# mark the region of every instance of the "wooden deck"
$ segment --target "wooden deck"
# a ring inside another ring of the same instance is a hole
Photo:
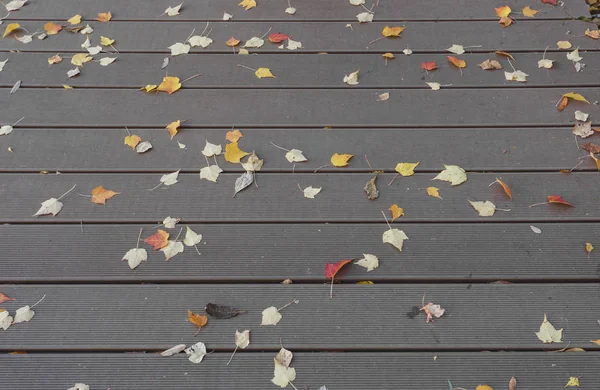
[[[106,67],[87,62],[78,77],[66,78],[72,55],[83,52],[84,35],[66,31],[24,44],[10,36],[0,40],[0,62],[9,59],[0,74],[1,125],[19,122],[11,133],[0,137],[0,292],[17,300],[0,303],[12,316],[19,307],[39,302],[32,320],[0,331],[0,389],[66,389],[83,382],[93,390],[273,389],[273,359],[282,345],[295,353],[292,365],[298,374],[289,389],[365,390],[475,388],[482,383],[503,390],[514,376],[520,389],[562,389],[572,376],[579,378],[581,390],[600,388],[600,342],[598,303],[600,299],[600,172],[581,144],[600,143],[600,134],[577,140],[571,132],[576,109],[588,113],[596,129],[600,114],[600,42],[583,34],[597,26],[574,19],[590,14],[584,0],[565,0],[554,7],[539,0],[372,1],[374,22],[359,24],[355,15],[366,11],[343,0],[290,0],[297,14],[285,14],[286,0],[257,0],[258,6],[245,12],[234,0],[186,0],[178,17],[161,16],[166,7],[179,4],[165,0],[30,0],[20,10],[10,13],[0,28],[16,22],[32,34],[51,20],[66,27],[66,20],[78,13],[95,31],[89,36],[94,47],[103,35],[117,41],[105,51],[118,60]],[[198,171],[207,164],[201,151],[207,141],[225,146],[225,133],[233,128],[243,131],[240,148],[265,159],[256,183],[233,198],[234,181],[246,170],[217,156],[222,172],[216,184],[198,178]],[[189,247],[169,261],[142,242],[149,258],[133,271],[121,259],[135,244],[141,227],[148,238],[166,216],[181,218],[170,239],[187,225],[204,236],[197,249]],[[224,43],[231,35],[243,41],[268,31],[288,34],[304,46],[292,52],[269,42],[242,55]],[[186,320],[188,309],[201,314],[209,301],[249,311],[227,321],[212,318],[194,338],[195,327]],[[372,271],[350,264],[337,275],[332,298],[324,264],[359,257],[365,252],[379,256],[380,267]],[[409,237],[401,253],[381,239],[388,228],[382,215],[394,203],[404,208],[406,214],[392,223]],[[212,45],[172,57],[167,47],[202,31],[208,21]],[[212,352],[197,366],[183,354],[166,358],[157,353],[178,344],[192,345],[200,340]],[[140,92],[142,86],[159,83],[165,75],[188,79],[174,95]],[[65,207],[55,216],[31,217],[45,199],[61,195],[75,184],[77,189],[61,199]],[[446,163],[466,169],[468,181],[458,186],[433,180]],[[262,309],[296,300],[277,326],[260,326]],[[562,342],[546,345],[535,336],[545,315],[563,333]],[[128,130],[153,143],[153,150],[139,155],[123,144]],[[461,71],[448,63],[446,49],[454,44],[465,45],[467,67]],[[99,185],[120,193],[101,207],[83,196]],[[513,71],[507,59],[494,53],[499,50],[514,55],[513,66],[529,75],[526,83],[506,81],[503,70]],[[233,351],[235,330],[251,329],[251,344],[226,365]],[[423,297],[447,309],[442,317],[428,324],[420,309]],[[273,144],[303,150],[308,162],[291,165]],[[491,201],[500,209],[491,217],[479,217],[467,200]],[[515,22],[504,29],[498,22],[494,7],[510,5]],[[394,178],[396,163],[420,161],[414,176]],[[573,101],[561,112],[555,105],[568,91],[584,95],[591,104]],[[163,174],[180,170],[179,183],[151,191]],[[327,166],[333,153],[355,154],[347,168]],[[379,199],[368,201],[363,188],[376,170]],[[406,26],[400,37],[376,40],[385,26]],[[556,205],[529,206],[545,201],[548,195],[560,195],[576,207]],[[566,54],[578,47],[586,67],[578,73]],[[240,66],[269,68],[277,78],[261,79]],[[500,61],[505,69],[485,72],[477,65],[488,58]],[[185,121],[172,141],[164,126],[176,120]],[[497,186],[488,186],[498,177],[511,186],[513,201]],[[315,199],[305,199],[299,187],[323,187]],[[359,69],[359,85],[348,86],[342,77]],[[532,19],[519,14],[525,5],[540,11]],[[420,64],[436,60],[439,69],[425,73]],[[542,57],[556,61],[552,69],[537,68]],[[439,187],[442,200],[426,195],[428,186]],[[108,23],[95,21],[97,12],[112,12]],[[64,61],[49,67],[47,59],[59,52]],[[557,41],[571,41],[572,50],[558,50]],[[425,82],[440,82],[441,90],[433,91]],[[388,51],[397,57],[386,62],[381,55]],[[391,93],[388,101],[377,101],[383,92]],[[587,254],[586,242],[599,248]],[[234,17],[223,22],[223,11]],[[19,79],[20,89],[9,93]]]

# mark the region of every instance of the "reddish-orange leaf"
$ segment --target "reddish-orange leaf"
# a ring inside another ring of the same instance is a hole
[[[111,198],[115,195],[119,194],[120,193],[105,189],[102,185],[98,186],[92,190],[92,196],[91,200],[93,203],[105,205],[106,204],[106,200]]]
[[[107,13],[98,13],[98,15],[97,20],[101,22],[107,22],[111,20],[112,16],[113,15],[109,12],[105,12]]]
[[[559,103],[557,107],[559,111],[561,111],[565,109],[568,104],[569,100],[566,96],[563,96]]]
[[[277,32],[272,34],[268,37],[268,40],[273,43],[280,43],[290,38],[288,35],[281,33]]]
[[[513,21],[510,17],[503,17],[501,18],[500,18],[498,23],[502,25],[503,27],[507,27],[511,25]]]
[[[496,182],[501,185],[504,191],[508,197],[512,200],[512,194],[511,190],[508,185],[501,180],[497,178],[496,178],[495,182]]]
[[[429,62],[424,62],[420,65],[423,70],[430,71],[437,69],[436,61],[433,61]]]
[[[198,327],[198,330],[195,335],[199,332],[201,328],[207,324],[208,320],[208,316],[195,313],[190,310],[188,310],[188,321],[192,323]]]
[[[542,0],[542,3],[547,4],[549,4],[555,6],[557,5],[557,0]]]
[[[576,207],[571,204],[563,199],[562,198],[560,195],[551,195],[547,197],[547,199],[549,203],[553,203],[560,204],[572,207]]]
[[[344,266],[352,261],[354,259],[345,259],[347,260],[342,260],[336,263],[330,264],[331,263],[326,263],[325,268],[325,276],[328,278],[334,278],[337,273]]]
[[[232,47],[237,46],[240,42],[241,41],[232,36],[225,43],[227,46]]]
[[[16,299],[6,296],[5,294],[1,293],[0,294],[0,304],[1,304],[8,301],[13,301]]]
[[[144,242],[152,246],[153,246],[154,250],[158,250],[167,246],[168,244],[168,240],[170,233],[167,232],[163,230],[157,230],[159,231],[155,234],[145,239]]]
[[[466,66],[466,61],[460,59],[452,56],[447,56],[448,61],[458,68],[465,68]]]
[[[168,125],[166,127],[170,136],[171,136],[171,140],[178,132],[178,128],[179,128],[181,124],[181,120],[177,120],[177,121],[172,122]]]
[[[243,135],[238,129],[234,129],[236,130],[228,131],[226,134],[226,140],[230,141],[231,142],[237,142],[241,137],[242,139]]]

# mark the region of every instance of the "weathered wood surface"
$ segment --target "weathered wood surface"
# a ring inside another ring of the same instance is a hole
[[[449,352],[431,353],[298,353],[294,354],[292,365],[297,371],[296,387],[318,389],[325,384],[328,389],[365,390],[375,385],[382,390],[447,389],[449,379],[453,385],[471,389],[485,383],[496,389],[506,389],[511,376],[517,377],[519,389],[559,389],[572,376],[581,376],[581,389],[593,388],[600,380],[597,352],[577,353],[453,353]],[[231,354],[216,352],[207,356],[200,366],[195,366],[182,355],[164,358],[154,354],[46,354],[0,355],[0,372],[7,388],[54,389],[65,389],[77,382],[85,382],[98,389],[133,390],[195,389],[259,389],[275,388],[269,381],[272,376],[274,353],[250,353],[239,351],[229,367],[225,365]]]
[[[396,223],[395,227],[404,229],[409,236],[401,254],[392,246],[381,243],[381,234],[388,228],[382,223],[375,225],[353,224],[243,224],[190,225],[194,231],[204,236],[198,247],[201,255],[189,247],[170,262],[165,262],[162,252],[154,252],[143,241],[140,246],[147,249],[150,258],[133,271],[121,260],[126,251],[135,246],[139,228],[144,227],[143,238],[156,232],[150,225],[82,225],[59,225],[55,224],[0,226],[0,242],[4,255],[0,283],[54,282],[59,283],[88,282],[103,283],[107,281],[132,282],[192,282],[209,283],[233,281],[250,283],[256,281],[278,283],[290,277],[296,283],[322,281],[324,263],[349,258],[362,258],[363,253],[375,254],[379,259],[381,269],[368,273],[359,266],[347,267],[338,278],[348,284],[367,279],[376,282],[458,281],[467,283],[504,280],[515,281],[600,281],[600,270],[596,260],[587,256],[582,242],[600,236],[599,224],[577,223],[535,223],[543,234],[533,234],[528,224],[412,224],[408,226]],[[36,245],[31,245],[32,237],[36,237]],[[172,235],[177,235],[177,229],[170,231]]]
[[[184,223],[208,222],[212,223],[293,222],[384,222],[380,210],[386,210],[393,202],[405,207],[406,215],[401,222],[493,222],[584,221],[597,222],[600,218],[596,189],[600,184],[600,175],[594,172],[573,174],[541,173],[503,174],[502,178],[510,187],[515,195],[511,202],[499,186],[489,186],[499,175],[472,173],[466,183],[453,188],[448,182],[432,181],[436,174],[417,174],[409,178],[398,178],[391,186],[387,185],[395,175],[386,173],[377,177],[381,196],[375,201],[368,201],[363,188],[373,174],[261,174],[257,175],[258,189],[254,184],[233,198],[234,182],[239,174],[221,174],[218,184],[199,179],[198,174],[180,174],[178,183],[172,186],[159,188],[151,192],[146,191],[160,184],[161,174],[63,174],[59,175],[19,174],[6,174],[0,184],[0,195],[4,200],[0,206],[1,221],[6,223],[15,222],[120,222],[135,221],[150,223],[161,221],[167,216],[180,217]],[[93,188],[100,185],[121,193],[104,206],[91,203],[89,198],[72,193],[61,200],[65,206],[56,217],[32,217],[45,199],[59,196],[75,184],[77,193],[90,194]],[[491,200],[500,208],[511,211],[497,211],[493,217],[481,219],[467,200]],[[554,205],[529,206],[535,203],[545,202],[548,195],[560,195],[577,207]],[[308,186],[322,187],[321,193],[314,199],[305,199],[298,185],[304,188]],[[431,185],[440,188],[441,200],[428,196],[425,189]],[[410,238],[410,227],[405,228]],[[295,207],[288,207],[292,200]]]
[[[248,50],[252,53],[272,53],[283,54],[327,52],[331,53],[360,52],[401,52],[408,46],[415,52],[435,52],[446,53],[446,49],[455,44],[480,47],[465,48],[470,52],[490,52],[501,50],[510,52],[537,51],[542,52],[549,46],[556,50],[556,41],[568,39],[579,51],[600,49],[599,42],[584,35],[586,28],[595,28],[594,24],[577,21],[526,21],[512,25],[505,30],[495,21],[475,21],[467,23],[445,22],[403,22],[406,27],[400,38],[381,39],[372,44],[368,43],[382,36],[381,31],[387,24],[376,22],[356,26],[353,30],[345,27],[346,22],[314,22],[298,23],[276,22],[271,23],[229,22],[211,22],[212,31],[209,37],[215,41],[205,49],[195,48],[189,53],[232,53],[232,48],[224,44],[232,35],[243,42],[253,37],[260,37],[268,31],[285,33],[303,44],[303,48],[293,51],[278,49],[278,45],[266,41],[263,48]],[[179,23],[161,22],[129,22],[125,23],[94,23],[94,34],[90,39],[94,45],[99,43],[99,36],[106,36],[116,40],[114,47],[121,52],[153,52],[170,53],[168,47],[177,42],[182,42],[194,31],[200,35],[206,24],[201,22],[183,22]],[[86,40],[84,35],[65,32],[42,40],[34,39],[31,43],[23,44],[15,39],[0,39],[0,50],[41,51],[54,54],[85,51],[80,46]],[[23,21],[23,27],[31,31],[43,28],[42,22]],[[197,65],[201,66],[202,57],[194,57]]]
[[[600,106],[573,102],[561,113],[555,106],[564,93],[572,92],[574,88],[548,88],[514,89],[416,90],[392,92],[394,97],[384,102],[377,101],[377,91],[353,89],[349,86],[340,90],[305,90],[301,89],[271,90],[244,89],[234,90],[213,89],[199,90],[179,90],[172,95],[151,93],[133,90],[107,89],[98,90],[82,89],[67,90],[33,89],[21,89],[12,95],[0,93],[0,104],[3,108],[3,120],[11,122],[25,116],[20,126],[93,127],[118,126],[161,128],[176,119],[186,119],[185,125],[191,127],[286,127],[378,127],[420,127],[511,126],[565,126],[574,124],[573,112],[578,109],[583,110],[591,115],[600,117]],[[600,90],[596,88],[576,88],[578,92],[592,102],[600,99]],[[22,107],[29,105],[37,108],[24,113]],[[162,79],[158,77],[148,82],[160,83]],[[255,77],[250,70],[240,69],[249,73],[248,77]],[[456,109],[456,103],[466,109]]]
[[[291,54],[284,56],[272,54],[242,56],[207,54],[199,58],[191,56],[172,56],[166,70],[169,74],[181,76],[190,72],[190,62],[199,64],[197,70],[202,75],[185,82],[185,88],[349,88],[343,81],[344,74],[360,68],[359,83],[354,89],[370,88],[380,93],[393,89],[416,88],[430,89],[426,82],[440,82],[444,89],[501,87],[506,88],[526,88],[542,86],[571,86],[577,88],[584,86],[596,86],[600,84],[597,75],[600,70],[600,53],[590,52],[584,54],[586,65],[584,72],[575,72],[573,63],[566,58],[565,52],[555,53],[546,53],[545,58],[555,61],[552,70],[540,70],[537,63],[543,56],[539,53],[529,53],[515,54],[514,66],[528,74],[527,83],[507,81],[503,71],[484,71],[477,65],[488,59],[495,59],[502,63],[506,71],[512,71],[506,58],[490,53],[466,54],[461,56],[469,65],[461,72],[448,63],[447,54],[396,54],[396,59],[386,61],[380,54],[343,54],[315,55]],[[48,87],[63,88],[63,83],[78,88],[90,87],[105,88],[137,89],[161,79],[165,73],[161,68],[165,54],[121,54],[113,64],[107,67],[94,63],[86,65],[80,76],[68,80],[66,72],[74,67],[66,56],[61,64],[48,66],[47,59],[56,53],[7,53],[4,57],[9,60],[2,73],[0,87],[11,88],[16,80],[22,78],[22,87]],[[267,81],[255,78],[251,71],[239,68],[238,63],[254,69],[269,65],[278,77]],[[422,62],[436,61],[438,69],[426,73],[421,67]]]
[[[19,300],[2,305],[12,312],[22,305],[36,303],[45,293],[46,299],[35,308],[36,316],[28,324],[17,324],[0,334],[0,350],[108,351],[161,350],[180,343],[204,342],[209,350],[233,350],[235,330],[252,329],[252,342],[246,351],[279,350],[282,337],[289,350],[417,350],[434,352],[445,350],[541,350],[577,347],[593,350],[599,347],[590,341],[598,337],[596,312],[589,310],[600,298],[600,291],[595,284],[472,284],[449,285],[437,284],[409,285],[385,284],[363,285],[334,285],[333,299],[329,298],[330,287],[325,280],[323,284],[295,285],[274,285],[246,284],[201,286],[195,285],[0,285],[2,292]],[[197,327],[187,321],[187,310],[202,312],[208,301],[248,310],[248,314],[225,320],[210,319],[197,337],[193,337]],[[545,313],[557,329],[564,328],[563,343],[543,344],[536,336]],[[441,303],[448,312],[434,323],[425,323],[424,315],[418,311],[425,293],[427,300]],[[275,326],[260,326],[262,310],[270,306],[280,307],[295,299],[299,301],[282,311],[283,319]]]
[[[233,2],[198,0],[189,0],[184,2],[180,15],[173,17],[162,15],[167,7],[177,5],[161,0],[146,0],[142,2],[133,0],[103,0],[100,4],[93,0],[48,0],[39,2],[32,2],[18,12],[12,13],[8,19],[37,19],[46,21],[51,19],[66,20],[77,13],[81,13],[85,20],[95,21],[96,13],[110,10],[113,15],[113,21],[124,21],[139,20],[152,21],[156,20],[178,22],[187,20],[204,21],[221,21],[224,12],[234,15],[231,22],[242,21],[268,20],[292,22],[304,22],[313,20],[332,21],[345,21],[356,22],[356,14],[366,11],[361,7],[350,5],[348,1],[329,1],[293,0],[292,5],[298,10],[294,16],[283,13],[288,6],[285,1],[271,0],[261,0],[256,7],[247,12]],[[394,0],[380,3],[373,10],[376,20],[383,21],[426,20],[461,20],[480,19],[497,20],[494,9],[498,4],[473,0],[459,0],[452,2],[441,1],[429,4],[419,2]],[[590,16],[584,1],[567,0],[559,7],[526,0],[506,0],[502,4],[509,5],[514,12],[520,12],[525,5],[540,11],[534,19],[563,19],[571,17]],[[518,15],[514,15],[519,21],[528,19]]]

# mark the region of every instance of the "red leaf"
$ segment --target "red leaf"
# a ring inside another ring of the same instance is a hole
[[[430,71],[437,69],[436,61],[433,61],[429,62],[424,62],[420,65],[423,70]]]
[[[550,203],[554,203],[561,204],[571,207],[576,207],[571,204],[563,199],[562,198],[561,196],[557,195],[551,195],[547,197],[548,202]]]
[[[0,304],[1,304],[8,301],[13,301],[16,299],[7,296],[2,293],[0,293]]]
[[[557,4],[557,0],[542,0],[542,3],[546,4],[550,4],[554,6],[558,5]]]
[[[170,234],[167,232],[163,230],[157,230],[159,231],[155,234],[145,239],[144,242],[152,246],[153,246],[154,250],[158,250],[168,245],[168,239]]]
[[[268,37],[268,40],[273,43],[280,43],[290,38],[288,35],[281,33],[277,32],[272,34]]]
[[[328,278],[334,278],[337,273],[344,266],[352,261],[354,259],[346,259],[333,264],[326,263],[325,268],[325,276]]]

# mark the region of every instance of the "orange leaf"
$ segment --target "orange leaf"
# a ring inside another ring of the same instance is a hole
[[[92,190],[92,196],[91,200],[93,203],[105,205],[106,204],[106,200],[111,198],[115,195],[120,193],[105,189],[104,187],[100,185]]]
[[[231,142],[237,142],[241,137],[242,139],[243,135],[239,130],[235,129],[236,130],[228,131],[226,134],[226,135],[225,139]]]
[[[44,25],[45,32],[46,30],[47,35],[54,35],[58,34],[61,29],[62,31],[62,26],[59,25],[54,23],[55,22],[49,22]]]
[[[501,7],[495,8],[496,14],[499,18],[508,17],[510,14],[512,10],[511,9],[509,6],[506,5]]]
[[[109,12],[105,12],[107,13],[98,13],[98,15],[97,20],[101,22],[107,22],[111,20],[112,16],[113,15]]]
[[[167,232],[163,230],[157,230],[159,231],[155,234],[145,239],[144,242],[152,246],[154,250],[158,250],[168,245],[168,239],[170,234]]]
[[[437,69],[436,61],[433,61],[429,62],[424,62],[420,65],[423,70],[430,71]]]
[[[135,148],[140,141],[141,143],[141,137],[138,137],[140,136],[133,134],[135,135],[126,136],[123,143],[129,146],[133,149],[135,149]]]
[[[515,59],[511,54],[504,51],[495,51],[495,54],[507,57],[513,60],[514,61]]]
[[[170,95],[180,89],[182,84],[181,85],[180,80],[178,77],[170,76],[166,76],[156,90],[166,92]]]
[[[1,293],[0,294],[0,304],[1,304],[8,301],[13,301],[16,299],[6,296],[5,294]]]
[[[403,208],[400,208],[397,204],[393,204],[388,210],[391,211],[392,215],[392,222],[396,219],[400,217],[405,215],[404,212]]]
[[[351,262],[352,262],[353,259],[345,259],[347,260],[342,260],[336,263],[330,264],[331,263],[326,263],[324,272],[326,277],[328,278],[332,278],[332,280],[342,267]]]
[[[495,182],[496,182],[501,185],[504,191],[508,197],[512,200],[512,194],[511,190],[508,185],[501,180],[497,178],[496,178]]]
[[[590,155],[591,157],[596,163],[598,171],[600,171],[600,159],[596,158],[594,154],[590,151]]]
[[[600,39],[600,30],[596,29],[597,30],[591,30],[588,28],[587,30],[586,28],[585,35],[587,36],[594,39]]]
[[[562,198],[561,196],[557,195],[551,195],[547,197],[547,199],[549,203],[553,203],[565,205],[571,207],[575,207],[568,202],[563,199]]]
[[[172,122],[168,125],[166,127],[170,136],[171,136],[171,140],[178,132],[178,128],[179,128],[181,124],[181,120],[177,120],[177,121]]]
[[[563,111],[566,107],[568,104],[569,100],[567,97],[563,96],[560,101],[557,107],[559,111]]]
[[[48,57],[48,61],[49,65],[56,64],[62,62],[62,58],[57,54],[53,56],[49,58]]]
[[[225,43],[227,46],[232,47],[237,46],[240,42],[241,41],[237,39],[232,36]]]
[[[449,62],[453,64],[455,66],[459,68],[464,68],[466,67],[466,63],[465,61],[452,56],[447,56]]]
[[[195,313],[190,310],[188,310],[188,321],[192,323],[198,327],[198,331],[196,334],[200,331],[201,328],[207,324],[208,320],[208,316]]]
[[[268,40],[273,43],[280,43],[290,38],[288,35],[281,33],[277,32],[272,34],[268,37]]]

